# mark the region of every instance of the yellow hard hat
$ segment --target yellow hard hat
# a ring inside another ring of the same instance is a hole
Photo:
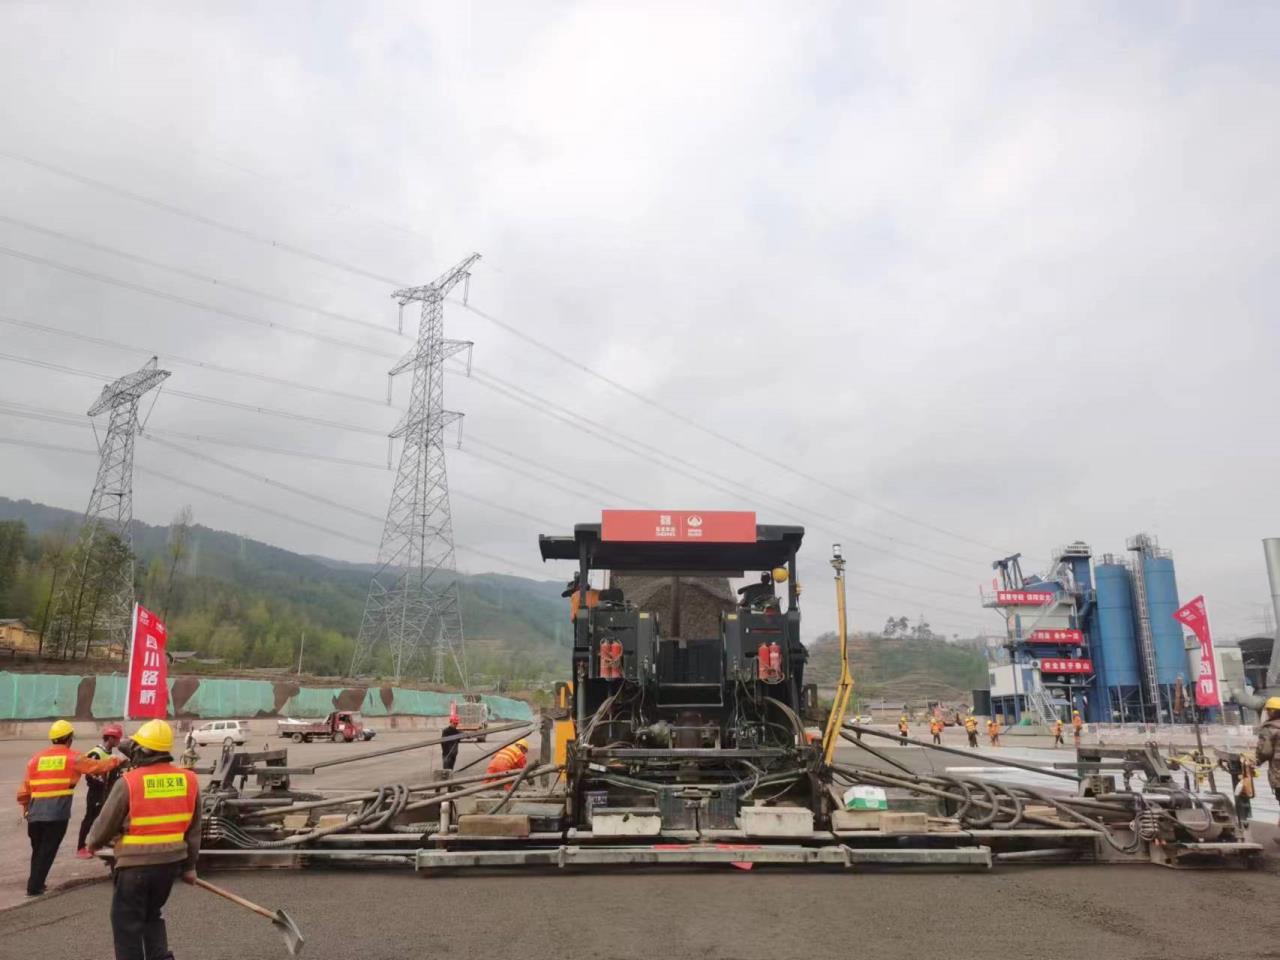
[[[776,583],[785,583],[789,578],[789,572],[787,568],[782,566],[774,568],[771,572],[772,579]]]
[[[48,736],[51,741],[56,741],[75,734],[73,725],[68,721],[59,719],[53,722],[49,729]]]
[[[1079,711],[1077,710],[1073,710],[1072,713],[1074,715],[1079,715]]]
[[[1280,710],[1280,696],[1272,696],[1265,701],[1264,709],[1269,710]]]
[[[171,727],[165,720],[154,719],[145,723],[133,734],[131,739],[141,747],[159,753],[169,752],[172,748],[174,740],[173,731]]]
[[[527,752],[530,748],[530,744],[527,738],[522,738],[517,741],[515,745],[520,748]]]

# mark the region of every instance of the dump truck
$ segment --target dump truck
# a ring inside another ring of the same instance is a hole
[[[361,714],[353,711],[333,711],[322,719],[303,719],[287,718],[277,721],[277,735],[297,743],[310,742],[316,739],[327,739],[335,743],[342,742],[364,741],[372,739],[374,732],[365,729]]]

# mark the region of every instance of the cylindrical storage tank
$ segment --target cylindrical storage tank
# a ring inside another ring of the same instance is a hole
[[[1133,600],[1128,568],[1119,563],[1098,563],[1094,569],[1097,604],[1096,622],[1098,635],[1090,638],[1095,660],[1101,662],[1100,684],[1110,687],[1138,686],[1142,683],[1133,609]]]
[[[1173,617],[1180,606],[1173,561],[1170,557],[1148,556],[1143,557],[1144,572],[1155,656],[1157,681],[1161,684],[1174,684],[1179,677],[1189,680],[1188,656],[1184,647],[1182,624]]]

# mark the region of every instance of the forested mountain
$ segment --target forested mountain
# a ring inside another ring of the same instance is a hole
[[[183,537],[181,525],[153,526],[135,521],[133,536],[139,599],[166,616],[171,628],[171,649],[193,650],[236,667],[284,667],[296,664],[301,638],[305,632],[304,670],[313,674],[340,675],[348,668],[364,605],[371,568],[305,556],[237,535],[189,523]],[[568,665],[567,607],[559,595],[563,584],[498,574],[460,575],[469,672],[514,683],[562,676]],[[30,502],[0,498],[0,618],[19,617],[41,627],[56,569],[64,569],[81,520],[77,513]]]

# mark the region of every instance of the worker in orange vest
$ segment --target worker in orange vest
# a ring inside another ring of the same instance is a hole
[[[179,875],[188,883],[194,883],[201,836],[199,792],[196,774],[173,764],[173,730],[163,719],[146,721],[133,736],[132,764],[115,783],[88,837],[88,848],[94,852],[111,843],[115,862],[111,919],[116,960],[150,960],[171,957],[162,910]]]
[[[899,734],[904,737],[909,735],[908,717],[904,712],[898,722],[898,726]]]
[[[27,889],[27,896],[38,896],[44,892],[46,880],[66,831],[70,819],[75,786],[82,775],[106,776],[124,762],[123,758],[96,759],[73,751],[71,747],[75,732],[72,724],[65,720],[57,720],[50,727],[48,734],[51,746],[35,754],[28,761],[25,775],[16,797],[22,809],[32,850]]]
[[[522,738],[515,743],[503,748],[497,752],[487,767],[486,773],[490,776],[488,782],[500,775],[525,768],[528,761],[529,740]],[[512,783],[508,782],[505,786],[507,790],[511,789]]]
[[[930,721],[930,730],[932,737],[933,744],[941,744],[941,736],[944,726],[943,722],[939,718],[935,717]]]
[[[1078,710],[1073,710],[1071,722],[1073,730],[1073,742],[1077,749],[1080,745],[1083,722]]]
[[[1056,718],[1052,727],[1052,732],[1054,736],[1054,741],[1053,746],[1055,749],[1060,745],[1064,744],[1063,733],[1064,729],[1064,725],[1061,718]]]
[[[1000,724],[996,719],[993,718],[987,722],[987,731],[991,746],[999,746]]]
[[[567,584],[567,588],[562,592],[561,596],[570,600],[571,622],[576,620],[582,601],[581,580],[579,574],[575,573],[573,579]],[[588,610],[594,608],[598,605],[599,597],[599,591],[591,588],[589,583],[586,590],[586,606]]]

